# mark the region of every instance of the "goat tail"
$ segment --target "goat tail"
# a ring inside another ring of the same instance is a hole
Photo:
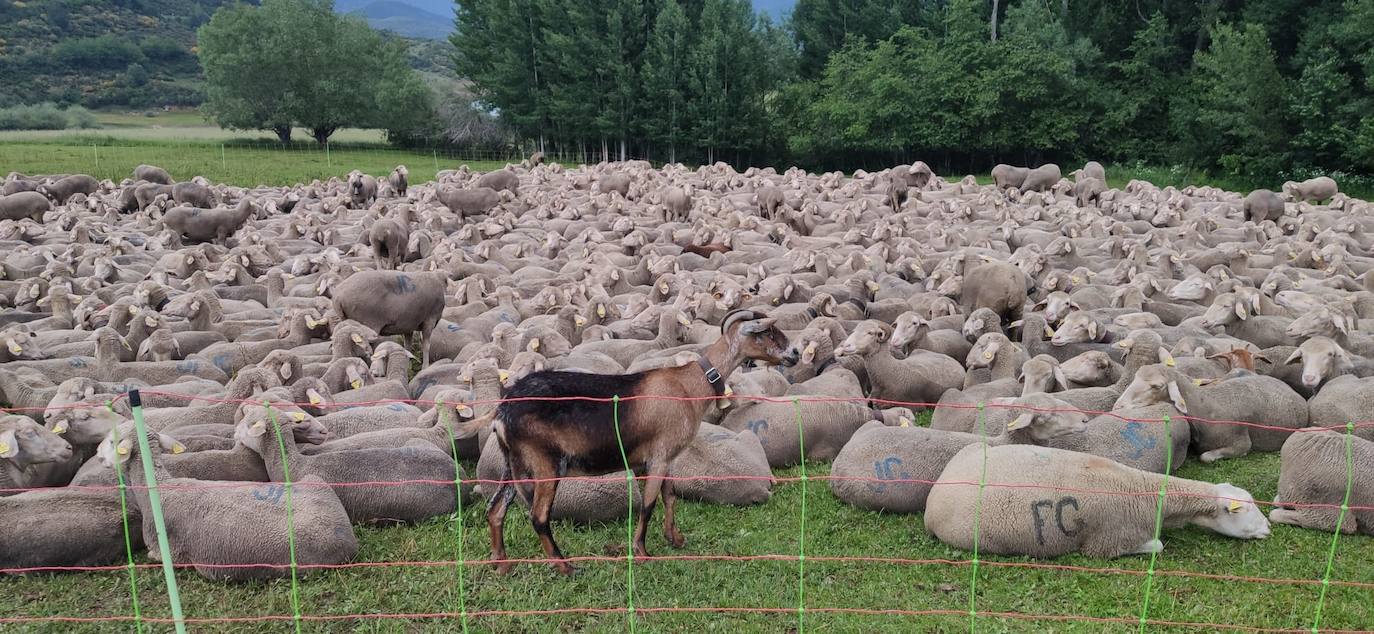
[[[475,436],[482,428],[491,424],[496,416],[496,409],[489,413],[461,425],[454,430],[454,439],[465,439]]]

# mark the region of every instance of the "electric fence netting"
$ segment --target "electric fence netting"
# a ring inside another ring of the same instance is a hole
[[[507,543],[514,552],[531,555],[497,562],[487,558],[484,504],[472,493],[503,482],[475,477],[472,461],[454,458],[455,479],[325,483],[286,467],[280,482],[160,482],[142,406],[143,397],[265,407],[275,432],[285,423],[271,403],[135,390],[118,397],[129,401],[140,455],[113,485],[68,487],[111,496],[123,551],[117,561],[94,565],[8,567],[0,625],[33,629],[214,630],[275,623],[306,631],[385,623],[452,630],[570,629],[676,631],[723,619],[740,627],[801,632],[839,627],[899,631],[1099,630],[1293,632],[1359,631],[1374,628],[1374,543],[1355,533],[1358,518],[1374,511],[1368,491],[1359,491],[1354,447],[1374,421],[1294,430],[1252,423],[1185,418],[1191,425],[1234,425],[1304,434],[1338,434],[1345,443],[1343,497],[1281,501],[1256,487],[1257,506],[1320,510],[1334,521],[1330,533],[1277,526],[1267,542],[1235,540],[1166,524],[1165,507],[1176,493],[1169,472],[1186,458],[1172,451],[1170,418],[1130,422],[1163,426],[1167,455],[1163,485],[1110,490],[1035,483],[988,479],[988,445],[983,445],[978,479],[913,479],[891,460],[875,462],[872,477],[835,476],[824,462],[807,462],[805,408],[860,399],[816,397],[734,397],[786,405],[794,412],[800,463],[770,475],[667,476],[667,480],[718,482],[765,480],[774,491],[762,505],[744,508],[687,502],[678,513],[690,541],[682,551],[651,538],[649,558],[630,555],[637,517],[636,476],[621,444],[624,472],[602,476],[564,476],[560,482],[588,481],[611,487],[606,512],[624,516],[624,524],[561,529],[563,544],[579,574],[569,579],[553,573],[519,510]],[[1170,546],[1162,551],[1105,561],[1076,555],[1052,561],[988,554],[983,534],[1005,510],[987,502],[1009,488],[1030,490],[1038,528],[1073,534],[1074,514],[1094,513],[1087,500],[1136,497],[1149,505],[1153,536]],[[347,563],[314,564],[299,562],[301,522],[293,507],[308,487],[391,488],[418,484],[452,488],[458,511],[417,526],[355,526],[362,549]],[[261,535],[284,535],[288,561],[219,563],[179,559],[177,541],[194,537],[163,514],[177,488],[241,490],[240,503],[285,506],[285,525]],[[829,490],[844,480],[876,488],[911,484],[967,488],[976,502],[964,510],[974,519],[971,550],[946,547],[921,528],[920,516],[869,511],[839,504]],[[391,401],[299,405],[336,408],[403,403],[437,409],[451,455],[459,455],[455,421],[443,402]],[[271,570],[272,582],[237,584],[201,578],[217,568]],[[24,494],[55,489],[2,488],[0,508],[18,509]],[[981,404],[952,406],[976,410],[978,428],[987,436],[989,410],[1024,406]],[[618,442],[623,404],[642,397],[611,398]],[[8,408],[3,413],[43,417],[48,409]],[[68,404],[57,409],[113,408],[114,402]],[[1297,562],[1309,576],[1273,575]],[[497,576],[497,563],[516,564],[514,575]],[[882,406],[933,408],[935,404],[882,402]],[[1269,488],[1278,481],[1277,461],[1270,459]],[[457,403],[470,411],[500,402]],[[290,465],[285,444],[277,444],[283,465]],[[0,553],[16,553],[23,544],[6,544]],[[1218,496],[1221,503],[1248,503]]]

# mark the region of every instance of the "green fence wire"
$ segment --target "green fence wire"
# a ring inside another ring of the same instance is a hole
[[[293,495],[292,481],[289,468],[289,458],[283,435],[283,431],[279,423],[277,413],[269,401],[263,400],[263,406],[267,411],[275,433],[282,461],[284,498],[287,514],[288,548],[291,582],[291,596],[294,631],[299,634],[301,627],[301,614],[296,549]]]
[[[160,492],[156,477],[141,400],[141,396],[138,390],[131,390],[129,396],[135,425],[135,429],[149,501],[152,511],[160,556],[175,627],[177,634],[184,634],[186,630],[185,620],[164,516]]]

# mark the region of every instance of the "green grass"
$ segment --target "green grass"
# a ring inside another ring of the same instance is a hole
[[[971,570],[968,566],[816,561],[813,557],[878,557],[967,560],[971,554],[946,547],[924,531],[920,517],[867,512],[839,503],[825,482],[811,481],[807,488],[805,599],[808,609],[835,607],[887,610],[967,610]],[[798,598],[798,565],[795,561],[652,561],[635,565],[635,607],[757,607],[795,610]],[[1134,619],[1139,617],[1145,576],[985,566],[979,568],[977,610]],[[1310,628],[1320,587],[1211,580],[1158,575],[1149,616],[1153,620],[1283,628]],[[459,611],[455,566],[323,570],[301,580],[301,611],[308,615],[448,613]],[[1332,535],[1277,525],[1270,539],[1258,542],[1230,540],[1196,529],[1166,530],[1157,569],[1288,579],[1320,580]],[[627,596],[624,561],[583,563],[577,577],[562,578],[543,565],[518,565],[512,577],[498,577],[485,565],[464,569],[467,611],[540,610],[578,607],[623,608]],[[796,555],[802,484],[781,484],[767,504],[743,509],[688,502],[679,505],[679,522],[689,539],[685,555]],[[127,574],[117,571],[7,579],[4,616],[92,616],[132,614]],[[187,618],[291,614],[290,581],[233,585],[206,581],[187,570],[178,573]],[[454,561],[456,519],[449,518],[411,527],[361,528],[359,561]],[[638,613],[639,631],[796,631],[797,613]],[[968,616],[865,615],[806,612],[806,630],[844,632],[962,631],[968,629]],[[626,614],[473,617],[472,631],[541,632],[624,630]],[[1190,460],[1179,476],[1236,483],[1264,500],[1273,497],[1279,464],[1277,455],[1268,453],[1207,467]],[[623,554],[625,524],[612,523],[591,527],[558,524],[556,533],[569,557]],[[1327,597],[1322,627],[1356,629],[1374,624],[1370,590],[1332,585]],[[1374,545],[1368,537],[1341,536],[1332,579],[1374,583]],[[304,622],[310,632],[411,632],[435,629],[436,622],[400,618]],[[1051,622],[979,617],[977,630],[1023,632],[1124,630],[1127,626],[1085,622]],[[166,617],[170,614],[159,569],[138,570],[138,592],[144,616]],[[490,554],[481,503],[467,505],[462,516],[466,559],[480,559]],[[517,508],[507,520],[511,557],[543,557],[524,512]],[[1054,563],[1144,571],[1148,557],[1103,561],[1071,555]],[[113,629],[108,625],[27,624],[6,626],[16,632],[95,632]],[[268,629],[257,623],[198,625],[194,631],[251,632]],[[655,526],[648,545],[655,555],[674,554]],[[811,477],[827,474],[827,464],[813,463],[806,468]],[[984,562],[1025,562],[1025,558],[983,556]],[[441,622],[445,631],[458,631],[457,618]],[[778,472],[782,476],[798,476],[795,468]]]
[[[405,164],[410,172],[410,181],[416,183],[432,180],[437,170],[457,168],[461,163],[483,171],[502,167],[503,161],[468,161],[446,155],[393,149],[380,146],[355,146],[331,147],[328,153],[312,144],[284,150],[278,145],[210,145],[179,142],[121,142],[117,145],[95,141],[83,144],[69,141],[33,141],[0,143],[0,173],[15,171],[32,174],[59,173],[84,173],[117,182],[130,176],[137,165],[145,163],[161,166],[181,180],[200,174],[215,182],[224,182],[242,186],[265,185],[286,185],[344,175],[354,168],[378,176],[388,174],[398,164]]]
[[[252,130],[240,131],[226,130],[207,120],[197,110],[174,110],[169,112],[151,111],[152,116],[134,112],[98,112],[95,117],[102,127],[96,130],[80,130],[0,131],[0,142],[35,141],[88,145],[92,142],[107,143],[125,141],[160,142],[251,142],[276,143],[276,137],[271,132]],[[348,128],[337,131],[331,138],[332,143],[382,143],[385,139],[382,130]],[[293,138],[302,141],[311,141],[308,130],[296,127]]]

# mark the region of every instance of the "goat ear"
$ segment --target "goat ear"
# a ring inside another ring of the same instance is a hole
[[[1029,427],[1034,421],[1034,412],[1026,412],[1021,414],[1008,424],[1006,428],[1007,431],[1015,431]]]
[[[1168,382],[1167,388],[1170,400],[1178,411],[1184,414],[1188,414],[1186,403],[1182,395],[1176,382],[1172,380]]]

